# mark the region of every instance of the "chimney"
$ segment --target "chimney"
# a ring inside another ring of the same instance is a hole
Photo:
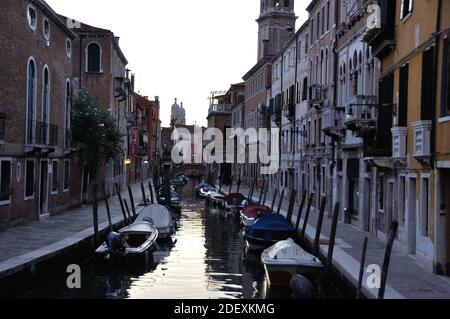
[[[135,74],[131,74],[131,86],[134,90],[135,80]]]

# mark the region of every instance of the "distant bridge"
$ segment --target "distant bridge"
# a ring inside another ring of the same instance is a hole
[[[200,178],[206,176],[207,172],[207,166],[204,164],[183,164],[179,166],[174,166],[172,170],[172,174],[173,176],[177,176],[184,175],[190,177],[198,177]]]

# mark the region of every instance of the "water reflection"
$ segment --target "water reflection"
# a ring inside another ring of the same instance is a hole
[[[204,201],[194,198],[194,183],[192,182],[180,189],[183,200],[182,214],[180,218],[177,231],[170,242],[158,243],[158,249],[138,259],[119,266],[108,266],[90,259],[82,267],[82,290],[67,290],[65,283],[66,278],[62,276],[29,293],[24,297],[55,298],[68,298],[157,299],[171,298],[180,299],[205,298],[220,299],[258,298],[287,298],[290,294],[289,288],[279,292],[267,291],[264,269],[261,264],[259,254],[246,251],[239,222],[235,218],[209,206]]]

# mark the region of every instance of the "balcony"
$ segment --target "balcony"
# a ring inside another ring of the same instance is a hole
[[[344,123],[347,128],[348,129],[354,132],[356,132],[359,137],[363,137],[368,134],[375,132],[377,123],[378,113],[378,108],[376,102],[377,100],[375,96],[366,96],[358,95],[351,98],[347,101],[347,104]]]
[[[310,106],[319,109],[323,106],[323,104],[325,97],[325,91],[323,86],[322,85],[314,84],[309,87],[309,97],[308,102]]]
[[[419,121],[411,124],[414,134],[414,150],[413,157],[420,162],[429,163],[431,159],[431,137],[432,121]]]
[[[26,143],[28,146],[32,146],[36,148],[44,148],[53,147],[58,145],[58,137],[59,127],[56,125],[33,121],[28,121],[27,126],[28,133],[26,139]]]
[[[380,59],[384,58],[387,55],[395,49],[395,35],[396,13],[396,5],[397,1],[389,0],[378,0],[378,3],[381,9],[377,18],[380,23],[381,28],[372,29],[367,32],[363,40],[368,43],[368,45],[372,47],[372,51],[374,56]]]
[[[228,113],[229,111],[229,110],[226,104],[212,104],[209,108],[208,114],[217,113]]]
[[[346,130],[343,124],[344,113],[343,110],[336,108],[328,108],[323,111],[323,127],[322,129],[325,135],[329,136],[335,140],[339,140],[345,137],[345,132]]]

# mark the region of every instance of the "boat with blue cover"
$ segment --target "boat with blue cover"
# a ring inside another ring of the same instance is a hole
[[[263,215],[257,220],[255,224],[244,231],[244,237],[249,248],[253,250],[263,250],[275,244],[280,241],[285,240],[289,238],[298,239],[298,235],[295,229],[284,216],[277,214]]]

